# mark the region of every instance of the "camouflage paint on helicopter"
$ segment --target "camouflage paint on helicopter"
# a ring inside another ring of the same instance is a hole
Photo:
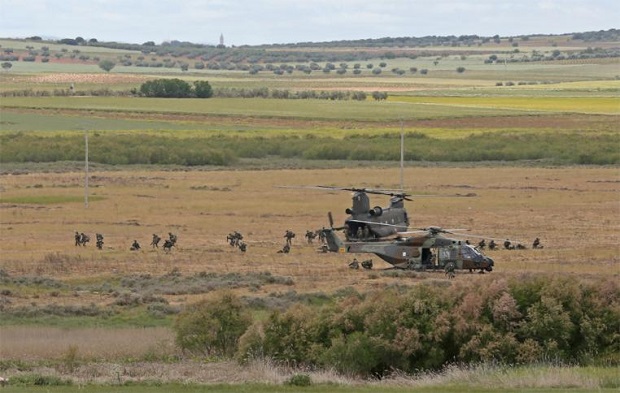
[[[493,271],[494,261],[470,245],[461,240],[445,237],[440,233],[448,233],[437,227],[428,228],[425,234],[386,241],[352,242],[344,242],[337,237],[333,228],[325,229],[328,250],[332,252],[351,253],[373,253],[396,268],[418,270],[445,270],[452,269],[477,270],[483,273]]]

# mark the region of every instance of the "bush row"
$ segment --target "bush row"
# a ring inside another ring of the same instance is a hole
[[[564,277],[523,276],[512,279],[495,279],[482,285],[478,282],[464,281],[446,285],[422,284],[407,288],[394,288],[364,295],[349,296],[334,304],[319,308],[297,305],[284,312],[274,311],[265,319],[252,321],[247,310],[239,300],[229,293],[217,299],[202,302],[187,308],[178,317],[175,327],[178,345],[184,350],[212,355],[235,356],[241,361],[263,357],[291,365],[332,368],[344,373],[379,377],[395,370],[409,372],[438,369],[452,363],[496,362],[503,364],[527,364],[545,361],[553,361],[586,364],[601,362],[608,365],[620,365],[620,286],[612,280],[593,282]]]
[[[341,160],[396,161],[400,159],[400,139],[398,134],[366,135],[353,135],[340,139],[328,137],[318,138],[312,136],[244,137],[228,136],[181,138],[138,134],[125,135],[98,133],[89,140],[89,158],[91,162],[111,165],[128,164],[182,165],[187,166],[215,165],[222,166],[231,165],[241,158],[301,158],[309,160]],[[563,164],[607,165],[620,163],[620,151],[616,148],[620,143],[620,133],[594,134],[575,132],[531,133],[498,132],[473,135],[460,139],[434,139],[419,133],[411,133],[405,136],[405,161],[456,162],[542,160]],[[0,136],[2,151],[0,162],[9,163],[73,161],[82,161],[84,156],[84,144],[82,135],[45,137],[23,133],[6,133]]]
[[[364,92],[336,91],[317,91],[313,90],[303,91],[296,91],[285,89],[251,88],[213,88],[207,87],[203,84],[197,88],[185,83],[187,85],[173,91],[164,87],[155,87],[148,85],[141,89],[114,90],[107,88],[83,90],[60,89],[48,90],[35,90],[31,89],[13,90],[0,92],[0,97],[39,97],[62,96],[137,96],[156,97],[201,98],[215,97],[220,98],[262,98],[285,99],[312,99],[335,100],[353,100],[364,101],[369,96]],[[387,99],[387,92],[372,92],[371,97],[376,100]]]

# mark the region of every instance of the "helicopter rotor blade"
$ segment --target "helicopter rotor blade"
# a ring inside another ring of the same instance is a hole
[[[332,213],[331,211],[328,212],[328,216],[330,227],[331,228],[333,228],[334,224],[334,222],[333,218]]]

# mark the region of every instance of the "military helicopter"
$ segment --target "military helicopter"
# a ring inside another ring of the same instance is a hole
[[[350,191],[353,193],[352,198],[352,206],[346,209],[345,213],[349,215],[344,222],[344,228],[346,232],[347,239],[356,240],[367,240],[384,238],[407,230],[409,226],[409,219],[404,205],[404,201],[412,201],[409,194],[395,190],[384,190],[364,188],[355,188],[323,186],[303,187],[325,190]],[[385,207],[377,206],[371,207],[370,200],[367,194],[386,195],[391,196],[389,206]]]
[[[457,269],[463,269],[471,271],[477,270],[481,273],[493,271],[494,261],[472,246],[461,240],[447,237],[443,234],[454,234],[451,232],[435,226],[421,229],[422,234],[408,237],[400,237],[390,240],[384,240],[363,242],[359,241],[342,241],[334,232],[339,228],[333,228],[333,220],[330,213],[330,228],[323,230],[326,238],[328,251],[344,253],[372,253],[396,268],[422,271],[427,270],[444,270],[449,273]]]

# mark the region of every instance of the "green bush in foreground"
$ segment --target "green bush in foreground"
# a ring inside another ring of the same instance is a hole
[[[205,300],[190,306],[179,315],[174,326],[177,344],[181,349],[191,352],[204,354],[210,356],[219,356],[232,357],[236,350],[239,338],[247,329],[251,323],[251,316],[238,298],[228,291],[211,300]]]
[[[273,312],[267,320],[256,322],[239,340],[238,358],[266,357],[282,363],[333,368],[341,372],[367,376],[382,376],[394,369],[410,372],[439,369],[451,363],[476,364],[481,362],[507,364],[532,364],[549,361],[564,363],[619,365],[620,358],[620,286],[612,280],[585,282],[572,278],[540,276],[490,280],[485,287],[469,282],[458,282],[445,287],[422,284],[406,289],[394,289],[368,294],[364,298],[350,297],[333,306],[325,306],[320,310],[298,305],[285,312]]]

